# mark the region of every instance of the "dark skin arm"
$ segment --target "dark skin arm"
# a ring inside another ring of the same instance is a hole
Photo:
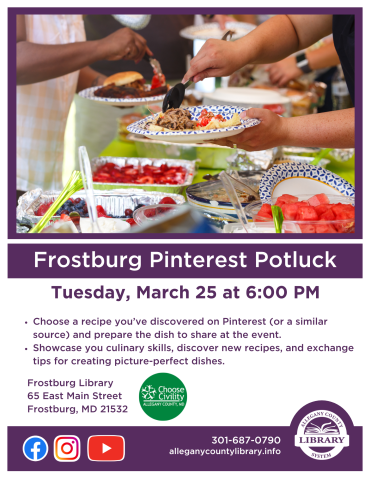
[[[85,67],[80,70],[79,75],[78,81],[76,89],[76,93],[77,93],[87,88],[104,85],[102,84],[107,77],[101,74],[90,67]]]
[[[133,60],[137,62],[141,60],[146,52],[153,54],[148,48],[144,38],[127,28],[123,28],[100,40],[58,45],[48,45],[32,43],[27,41],[26,26],[24,15],[17,15],[17,85],[23,85],[41,82],[79,70],[95,62],[103,59],[112,60]]]

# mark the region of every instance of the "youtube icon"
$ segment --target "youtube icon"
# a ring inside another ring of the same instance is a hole
[[[125,455],[124,440],[123,436],[107,435],[98,435],[89,437],[88,442],[88,456],[89,460],[94,461],[119,461],[123,460]]]

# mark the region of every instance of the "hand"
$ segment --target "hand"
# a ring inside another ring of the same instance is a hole
[[[208,39],[195,57],[190,61],[190,68],[185,75],[182,82],[184,83],[193,77],[195,83],[209,77],[218,77],[227,76],[236,71],[246,63],[240,50],[240,45],[238,41],[233,42],[221,41],[223,40]]]
[[[297,59],[294,56],[288,57],[281,61],[271,65],[266,68],[269,73],[271,83],[279,87],[283,87],[290,81],[298,78],[303,75],[303,71],[297,67],[296,60]]]
[[[267,109],[251,108],[249,110],[245,111],[240,115],[241,119],[246,118],[256,118],[262,120],[259,125],[246,129],[240,134],[212,141],[212,143],[223,146],[234,147],[232,146],[237,143],[237,147],[248,151],[256,151],[268,149],[286,144],[286,140],[288,137],[288,132],[287,119],[281,117]]]
[[[127,28],[122,28],[111,34],[100,41],[106,53],[105,58],[108,60],[133,60],[137,63],[141,60],[146,52],[150,55],[153,55],[147,46],[146,40],[140,35]]]

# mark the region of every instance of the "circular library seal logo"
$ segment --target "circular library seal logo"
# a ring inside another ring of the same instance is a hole
[[[349,437],[344,423],[338,415],[328,410],[315,410],[305,416],[299,424],[297,432],[295,436],[295,446],[300,447],[303,452],[310,457],[317,460],[328,460],[339,454],[345,447],[349,446]]]
[[[187,400],[187,391],[182,381],[177,377],[171,374],[165,373],[158,373],[147,378],[140,388],[139,395],[139,401],[142,409],[148,416],[156,420],[165,421],[170,420],[178,416],[185,408]]]

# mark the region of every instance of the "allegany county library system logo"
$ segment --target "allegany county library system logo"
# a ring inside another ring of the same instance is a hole
[[[310,457],[317,460],[328,460],[339,454],[344,448],[349,446],[349,436],[345,425],[342,419],[336,414],[327,410],[315,410],[308,414],[300,421],[295,438],[295,446],[300,447],[303,452]]]
[[[139,394],[139,402],[144,412],[149,416],[154,419],[162,421],[170,420],[178,416],[184,410],[187,400],[187,391],[182,381],[177,377],[171,374],[165,373],[159,373],[153,375],[145,380],[140,389]]]

